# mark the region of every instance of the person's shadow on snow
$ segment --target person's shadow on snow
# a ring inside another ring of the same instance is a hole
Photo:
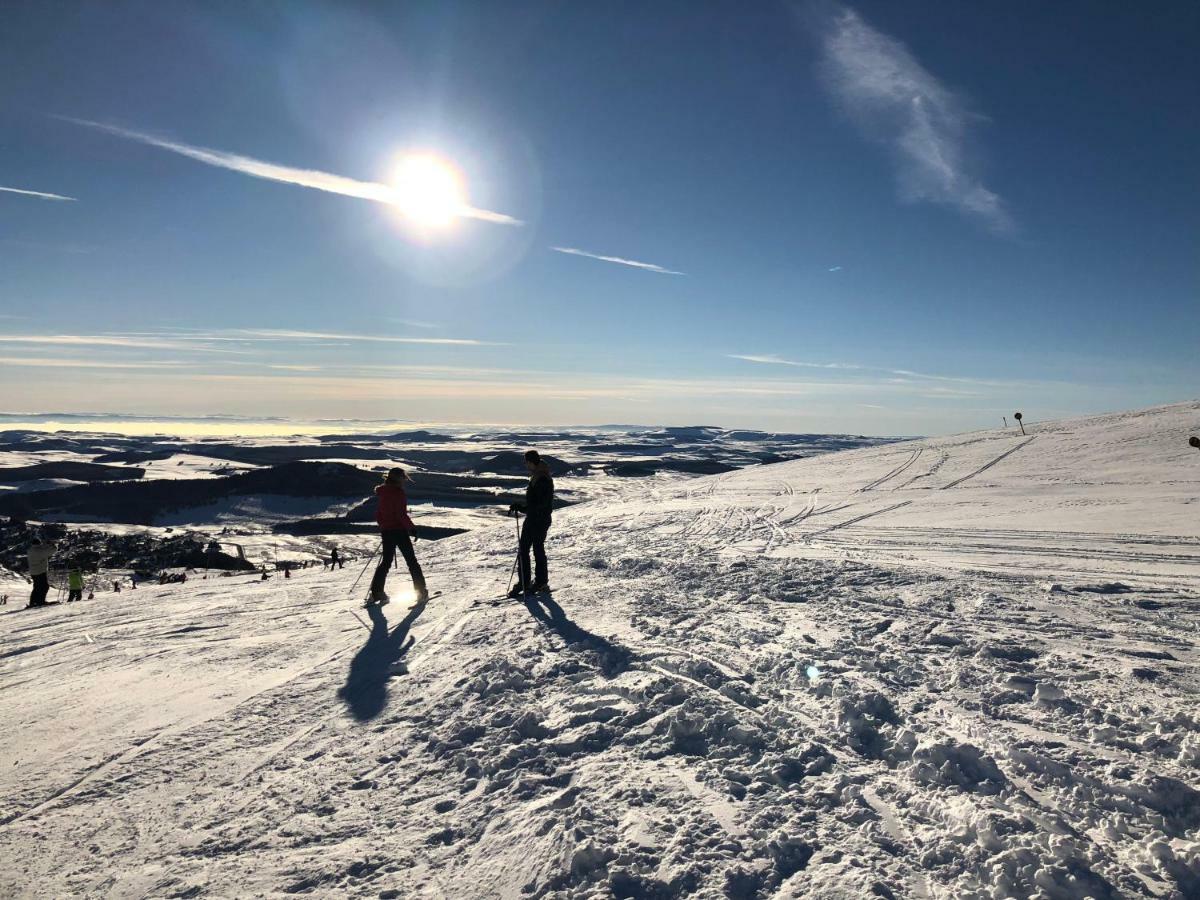
[[[411,609],[403,620],[390,630],[381,608],[374,606],[367,608],[373,626],[369,638],[350,663],[346,681],[337,694],[357,721],[366,722],[378,716],[386,704],[388,679],[394,675],[404,674],[402,659],[416,639],[409,637],[409,630],[425,609],[425,604],[418,604]]]
[[[633,654],[626,648],[604,637],[590,632],[569,619],[560,605],[547,593],[525,597],[524,603],[531,615],[560,636],[570,645],[577,645],[578,649],[590,651],[596,655],[602,673],[607,677],[613,677],[627,670],[633,661]]]

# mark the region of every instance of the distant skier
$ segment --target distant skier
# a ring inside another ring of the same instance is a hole
[[[554,494],[553,480],[547,465],[536,450],[528,450],[524,457],[526,468],[530,475],[525,501],[511,505],[509,513],[524,512],[527,518],[521,530],[518,553],[521,578],[519,583],[511,589],[509,596],[515,598],[520,597],[524,593],[543,593],[549,590],[547,561],[544,543],[551,525]],[[533,553],[536,575],[531,583],[530,549]]]
[[[77,567],[73,567],[68,574],[68,591],[67,602],[80,601],[83,599],[83,589],[84,585],[82,573]]]
[[[381,533],[382,557],[375,571],[370,588],[369,603],[385,603],[388,599],[384,589],[387,576],[395,558],[395,551],[399,549],[406,563],[413,582],[417,603],[424,603],[429,596],[423,573],[414,551],[410,535],[415,529],[407,511],[407,499],[404,487],[407,476],[402,468],[394,468],[388,471],[385,481],[374,489],[378,499],[376,517]]]
[[[38,607],[47,605],[46,597],[49,591],[49,563],[55,549],[53,544],[34,537],[27,553],[30,577],[32,582],[32,588],[28,607]]]

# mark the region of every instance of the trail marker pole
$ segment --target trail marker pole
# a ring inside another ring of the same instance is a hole
[[[1023,424],[1023,416],[1021,412],[1015,412],[1014,417],[1018,422],[1021,428],[1022,435],[1024,436],[1026,433]]]
[[[1006,416],[1002,416],[1004,424],[1004,427],[1007,428],[1007,418]]]

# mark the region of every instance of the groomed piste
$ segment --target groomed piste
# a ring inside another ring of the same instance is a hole
[[[1134,412],[873,447],[689,480],[557,512],[549,543],[553,595],[529,602],[501,601],[514,547],[511,522],[420,547],[430,587],[445,593],[426,607],[359,610],[354,568],[269,580],[227,578],[156,587],[25,613],[12,600],[0,615],[0,896],[237,897],[296,895],[370,897],[1188,898],[1200,896],[1200,454],[1186,443],[1200,428],[1200,402]]]

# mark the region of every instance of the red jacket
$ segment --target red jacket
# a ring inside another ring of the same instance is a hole
[[[407,513],[407,499],[404,490],[399,486],[385,483],[377,486],[375,490],[378,500],[376,516],[376,520],[381,530],[397,530],[414,531],[414,526]]]

